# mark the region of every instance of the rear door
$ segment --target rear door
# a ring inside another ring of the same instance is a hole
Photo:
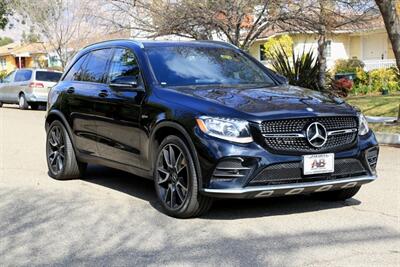
[[[63,86],[64,95],[62,108],[68,119],[73,132],[73,137],[79,153],[97,156],[96,116],[95,107],[95,103],[100,92],[106,87],[105,80],[106,72],[109,58],[111,54],[111,49],[103,49],[89,52],[80,58],[69,71],[59,86]]]
[[[97,122],[98,144],[98,149],[100,157],[108,160],[113,161],[127,165],[143,168],[141,162],[141,155],[144,153],[141,150],[141,138],[145,133],[140,124],[141,105],[145,96],[144,84],[142,80],[138,63],[134,54],[130,49],[124,48],[115,48],[110,68],[108,80],[110,84],[119,84],[119,82],[137,82],[137,87],[133,88],[121,86],[109,86],[105,87],[104,94],[100,96],[96,102],[96,111],[98,118]]]

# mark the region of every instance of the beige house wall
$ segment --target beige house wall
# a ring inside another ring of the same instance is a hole
[[[332,67],[337,59],[345,59],[356,58],[361,60],[372,59],[380,60],[382,53],[385,60],[391,60],[395,58],[390,42],[385,31],[383,30],[378,30],[374,32],[358,33],[344,33],[332,34],[327,38],[331,43],[331,51],[330,55],[327,59],[328,63],[328,68]],[[295,53],[299,53],[305,49],[306,51],[311,50],[317,53],[318,44],[317,46],[318,37],[314,34],[290,34],[293,40]],[[260,51],[259,47],[267,41],[267,39],[258,40],[250,47],[249,52],[252,56],[259,60],[260,60]]]

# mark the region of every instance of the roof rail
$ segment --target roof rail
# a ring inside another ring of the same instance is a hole
[[[117,38],[119,39],[115,39],[105,40],[97,42],[87,45],[82,49],[84,49],[91,46],[104,43],[106,42],[117,41],[128,41],[132,42],[136,44],[141,48],[144,48],[144,46],[142,42],[138,41],[128,38]]]
[[[196,41],[205,42],[219,44],[229,47],[237,49],[238,49],[240,48],[236,46],[231,43],[226,42],[217,40],[198,40]]]

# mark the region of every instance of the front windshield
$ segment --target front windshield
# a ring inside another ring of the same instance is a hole
[[[146,52],[153,70],[158,81],[161,85],[170,86],[217,85],[225,86],[246,85],[274,85],[273,80],[268,76],[266,72],[249,59],[235,50],[227,48],[205,47],[183,46],[174,46],[151,47],[146,49]]]

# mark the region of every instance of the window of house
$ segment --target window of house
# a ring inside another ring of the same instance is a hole
[[[2,57],[1,59],[0,57],[0,67],[2,70],[6,70],[7,64],[6,58]]]
[[[110,69],[109,77],[111,83],[121,81],[121,80],[126,81],[138,81],[139,85],[141,83],[140,76],[139,67],[134,54],[131,50],[127,49],[116,49],[112,61]]]
[[[331,57],[332,55],[332,45],[331,47],[332,43],[331,40],[327,40],[326,42],[325,49],[325,56],[327,57]]]
[[[261,44],[259,47],[259,51],[260,59],[259,57],[260,61],[262,61],[267,60],[266,53],[265,49],[264,44]]]

